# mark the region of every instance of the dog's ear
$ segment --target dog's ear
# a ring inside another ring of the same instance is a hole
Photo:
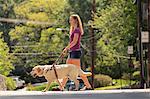
[[[41,72],[41,68],[39,66],[37,69],[38,73]]]

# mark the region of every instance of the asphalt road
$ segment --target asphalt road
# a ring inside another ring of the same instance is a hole
[[[4,91],[0,92],[0,99],[150,99],[150,89],[145,89],[147,90],[143,89],[144,90],[140,89],[134,90],[136,89],[132,90],[109,90],[93,91],[62,91],[64,92],[58,91],[41,92],[39,91]]]

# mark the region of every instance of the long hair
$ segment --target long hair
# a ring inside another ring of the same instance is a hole
[[[84,33],[82,23],[81,19],[80,19],[79,15],[75,14],[74,14],[69,17],[71,17],[76,20],[77,20],[77,26],[80,30],[82,36]],[[70,34],[72,32],[73,28],[74,27],[70,26]]]

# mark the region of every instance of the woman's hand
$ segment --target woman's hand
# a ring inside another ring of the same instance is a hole
[[[67,54],[68,50],[66,47],[62,52],[63,56]]]

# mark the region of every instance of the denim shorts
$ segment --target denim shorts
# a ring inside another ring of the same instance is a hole
[[[68,58],[76,59],[80,59],[81,58],[81,54],[82,54],[81,50],[77,50],[79,51],[69,51],[69,55]]]

